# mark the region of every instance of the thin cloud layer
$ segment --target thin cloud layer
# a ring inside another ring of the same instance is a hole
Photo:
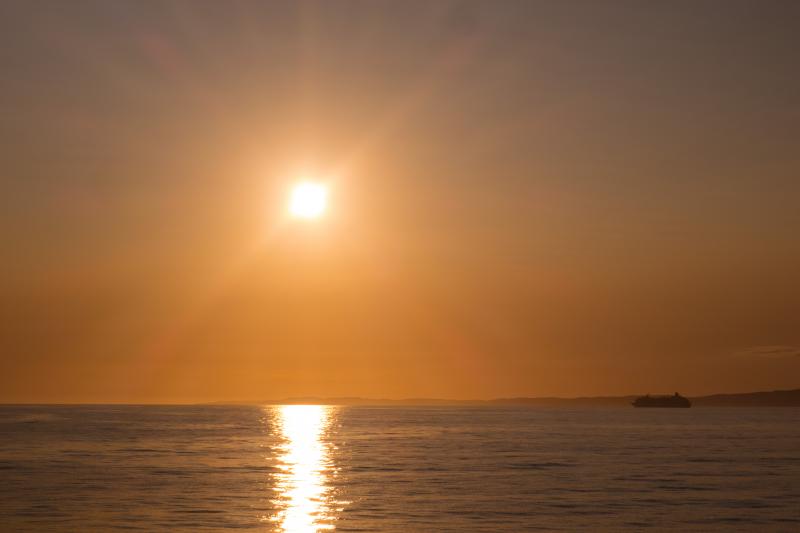
[[[740,357],[756,358],[781,359],[796,357],[800,357],[800,347],[783,345],[771,345],[769,346],[755,346],[735,353],[735,356]]]

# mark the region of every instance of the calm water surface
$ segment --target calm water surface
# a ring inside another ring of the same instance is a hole
[[[686,530],[800,531],[800,410],[794,408],[653,410],[614,408],[577,409],[412,407],[229,406],[165,407],[116,406],[0,406],[0,528],[4,531],[214,530],[235,529],[266,531],[545,531]]]

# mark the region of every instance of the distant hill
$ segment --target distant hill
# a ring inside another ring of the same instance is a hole
[[[695,405],[700,406],[773,406],[777,407],[790,406],[800,406],[800,389],[792,390],[781,390],[766,392],[740,393],[732,394],[719,394],[695,398],[691,398]]]
[[[375,399],[355,397],[309,397],[289,398],[278,400],[218,402],[224,404],[307,404],[330,405],[428,405],[432,406],[439,405],[524,405],[546,407],[615,406],[628,406],[638,396],[618,396],[614,397],[587,397],[569,398],[547,397],[521,397],[486,400],[455,400],[428,398],[394,399]],[[793,390],[709,395],[690,398],[694,406],[703,407],[748,407],[752,406],[775,407],[800,407],[800,389]]]
[[[275,400],[260,402],[229,402],[232,403],[259,403],[272,404],[291,405],[295,404],[300,405],[304,404],[327,405],[370,405],[374,406],[387,405],[460,405],[485,404],[485,401],[477,400],[456,400],[429,398],[385,399],[366,398],[356,397],[292,397],[279,400]]]
[[[570,398],[548,397],[525,397],[505,398],[489,400],[487,403],[497,405],[520,405],[564,407],[572,406],[576,407],[583,406],[622,406],[629,405],[637,396],[620,396],[618,397],[584,397]]]
[[[689,397],[694,406],[735,407],[760,406],[779,407],[800,406],[800,389],[762,392],[722,394],[694,397]],[[498,404],[510,404],[546,406],[628,406],[637,396],[624,396],[622,397],[594,397],[572,398],[515,398],[491,400],[487,403]]]

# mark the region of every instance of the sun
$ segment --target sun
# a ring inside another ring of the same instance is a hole
[[[291,215],[298,218],[311,219],[320,217],[326,211],[328,191],[326,186],[322,184],[308,181],[304,181],[297,184],[292,188],[290,197],[289,208]]]

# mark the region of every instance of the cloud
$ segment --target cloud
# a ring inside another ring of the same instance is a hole
[[[736,357],[755,358],[778,359],[783,359],[787,358],[800,357],[800,347],[784,345],[771,345],[767,346],[755,346],[739,351],[734,354]]]

